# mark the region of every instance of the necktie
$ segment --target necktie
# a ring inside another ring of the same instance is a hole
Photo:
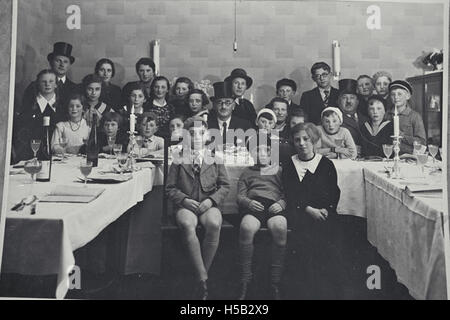
[[[64,84],[62,80],[61,79],[57,81],[59,82],[57,83],[58,87],[62,88],[63,84]]]
[[[225,122],[223,122],[222,136],[223,140],[223,146],[225,149],[226,141],[226,137],[227,127],[227,123]]]
[[[199,174],[201,169],[199,153],[198,152],[194,152],[193,166],[193,170],[194,174]]]
[[[327,107],[328,107],[329,99],[329,94],[330,94],[329,90],[324,90],[324,96],[325,94],[324,101],[324,106]]]

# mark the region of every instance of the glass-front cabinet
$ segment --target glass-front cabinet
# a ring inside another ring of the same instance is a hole
[[[443,86],[442,82],[443,76],[443,71],[439,71],[428,74],[407,78],[407,81],[413,86],[413,93],[411,105],[422,117],[427,135],[427,143],[442,146],[442,105],[443,101],[442,98]]]

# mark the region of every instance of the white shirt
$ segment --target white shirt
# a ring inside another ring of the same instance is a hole
[[[222,135],[223,129],[223,123],[225,122],[227,125],[226,129],[228,130],[230,126],[231,118],[231,116],[228,120],[224,121],[223,121],[219,119],[217,119],[219,124],[219,128]]]
[[[49,101],[39,93],[37,97],[36,96],[36,100],[40,108],[41,112],[42,113],[43,113],[48,103],[50,105],[52,109],[56,112],[56,110],[54,107],[54,105],[56,101],[56,94],[54,94],[52,98]]]
[[[297,155],[292,156],[292,160],[297,172],[300,181],[302,181],[306,173],[306,171],[310,171],[313,175],[314,174],[320,161],[323,155],[316,153],[314,157],[311,160],[307,161],[300,160]]]
[[[328,97],[330,97],[331,93],[331,87],[328,89],[324,89],[319,87],[319,91],[321,95],[323,101],[325,101],[325,92],[323,91],[327,90],[328,92]]]
[[[162,104],[158,102],[155,100],[153,100],[153,105],[156,106],[160,107],[164,107],[168,104],[167,103],[164,99],[164,103]]]
[[[58,76],[57,82],[59,82],[61,80],[65,85],[66,80],[66,76],[64,74],[64,76],[60,78]]]

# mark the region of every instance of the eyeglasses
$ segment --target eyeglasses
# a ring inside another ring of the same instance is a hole
[[[329,73],[321,73],[323,74],[318,74],[314,75],[315,80],[316,79],[329,77],[328,76],[331,74]]]
[[[222,105],[228,106],[227,107],[232,105],[233,103],[233,101],[227,100],[219,100],[215,103],[219,106]]]

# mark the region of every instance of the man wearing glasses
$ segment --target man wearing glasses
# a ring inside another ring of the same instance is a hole
[[[231,83],[226,81],[224,82],[217,82],[213,84],[215,96],[210,98],[213,103],[214,113],[208,118],[208,126],[210,130],[213,129],[219,130],[221,139],[221,141],[215,141],[216,146],[221,143],[225,144],[227,143],[231,143],[235,145],[239,144],[233,132],[237,129],[242,129],[244,132],[253,127],[249,121],[233,115],[233,111],[236,105],[235,99],[232,90]],[[241,143],[243,144],[245,139],[241,139]],[[217,136],[218,139],[219,134]]]
[[[338,90],[330,85],[332,75],[330,66],[324,62],[316,62],[311,69],[312,79],[317,85],[317,87],[309,91],[303,93],[300,101],[300,105],[305,111],[308,116],[309,121],[319,126],[321,122],[321,111],[327,107],[336,107],[338,104]]]

